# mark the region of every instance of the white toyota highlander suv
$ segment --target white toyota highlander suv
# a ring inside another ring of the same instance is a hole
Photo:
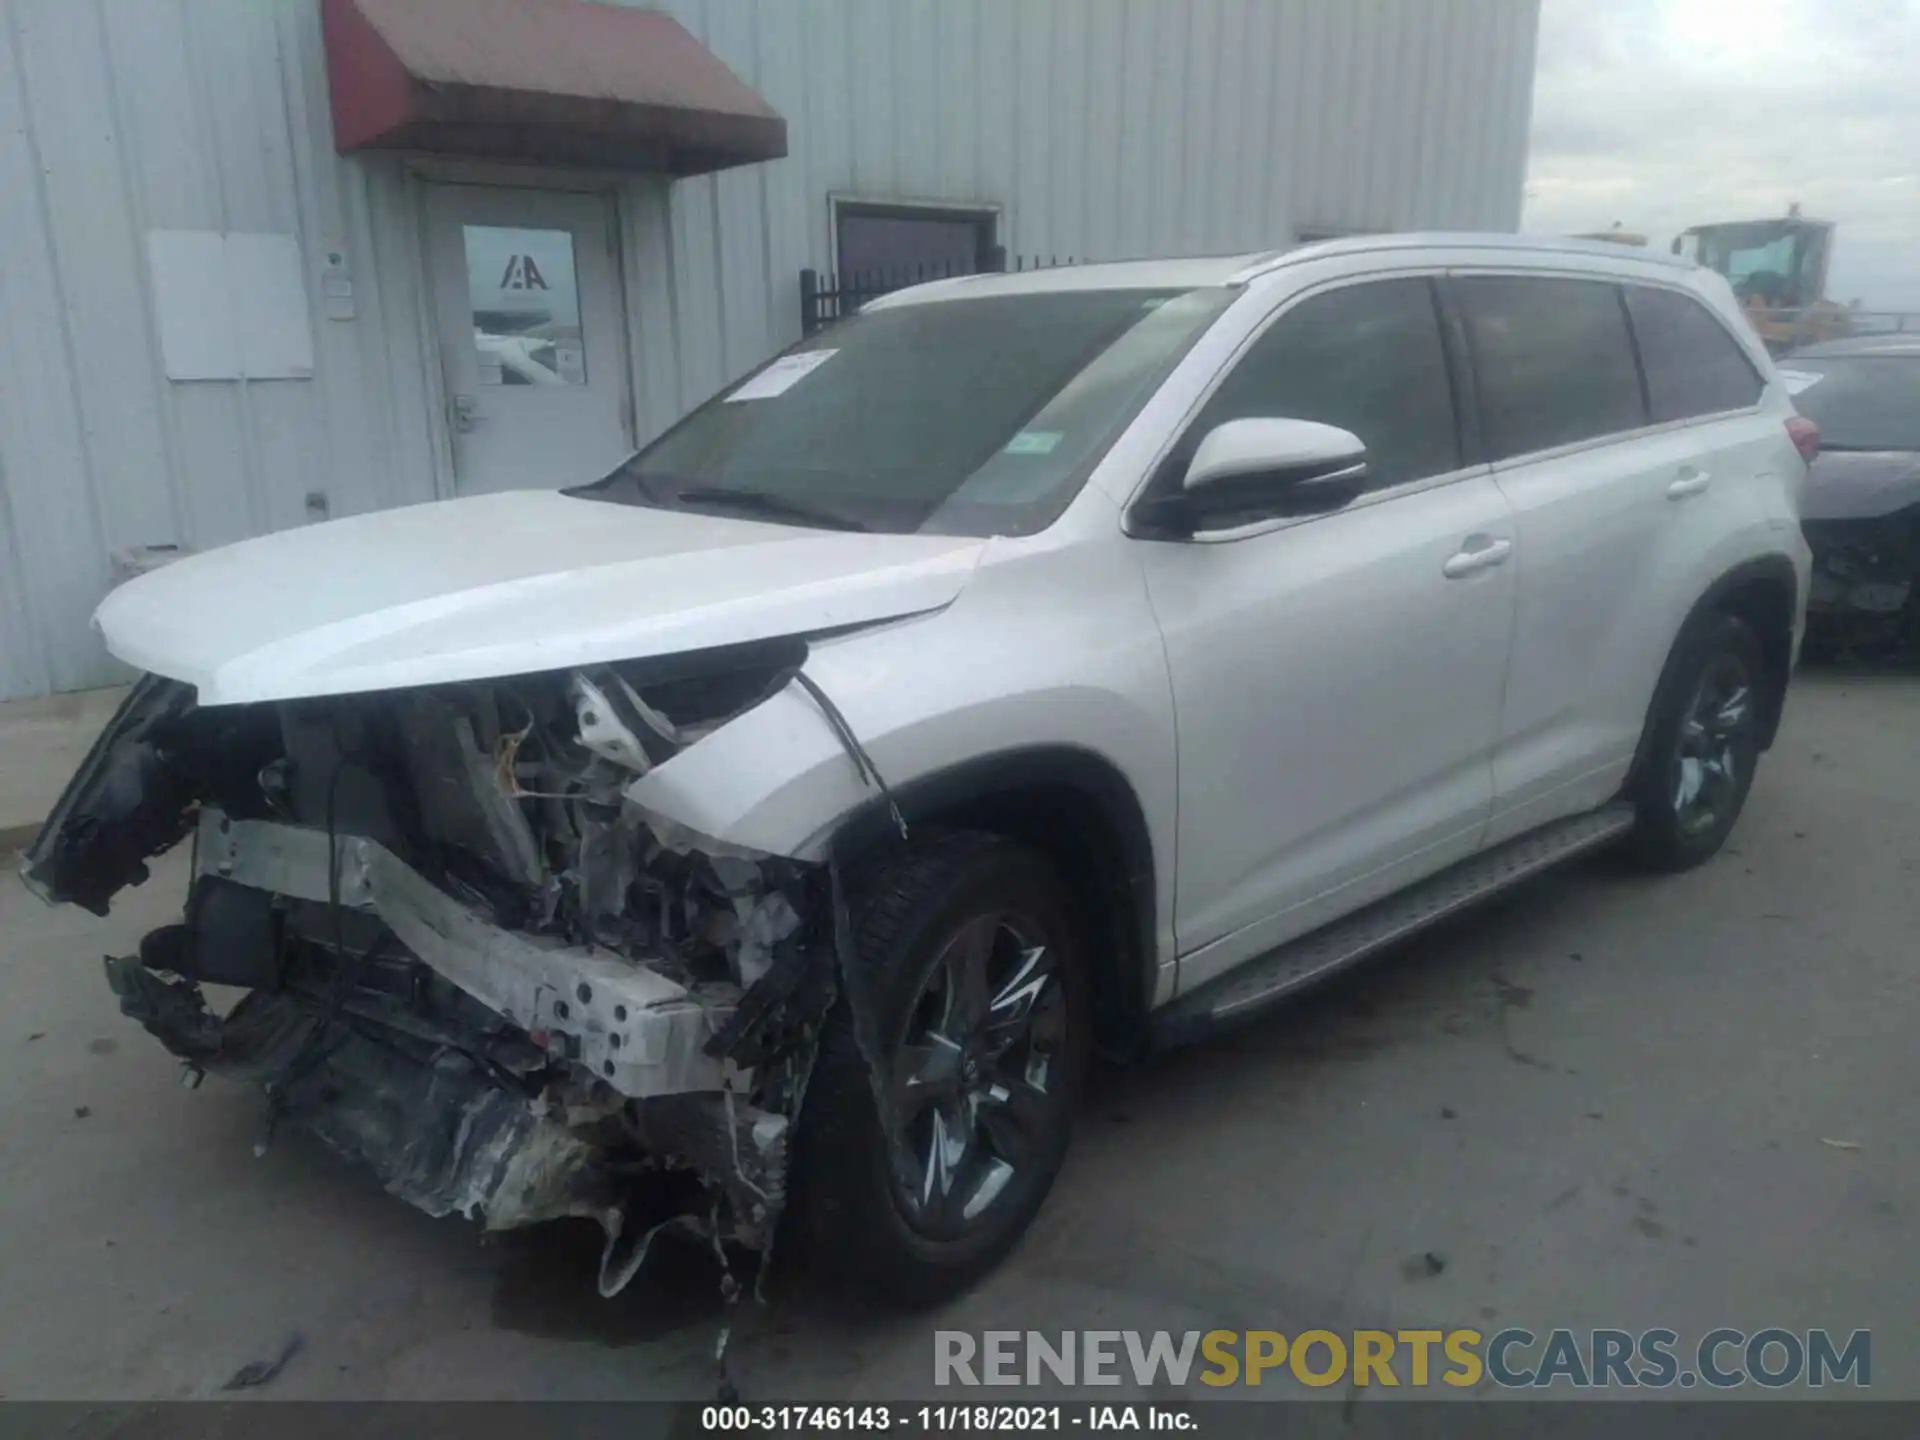
[[[1570,242],[1436,235],[1346,240],[1274,254],[967,276],[888,296],[746,377],[596,484],[440,502],[283,532],[189,559],[113,592],[96,619],[113,654],[146,671],[24,860],[42,896],[99,911],[159,853],[194,837],[184,917],[105,965],[122,1007],[190,1068],[261,1082],[263,1138],[279,1120],[306,1125],[413,1205],[502,1227],[579,1214],[605,1225],[602,1291],[625,1284],[663,1224],[703,1227],[762,1249],[782,1232],[825,1273],[907,1300],[943,1294],[991,1267],[1034,1216],[1062,1162],[1086,1058],[1196,1038],[1561,858],[1620,841],[1653,866],[1679,871],[1721,847],[1779,722],[1808,590],[1798,500],[1816,441],[1719,278],[1656,256]]]

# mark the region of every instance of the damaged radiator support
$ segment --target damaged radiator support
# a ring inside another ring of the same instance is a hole
[[[261,1149],[282,1115],[371,1170],[388,1190],[432,1215],[460,1214],[496,1230],[566,1216],[593,1217],[607,1233],[599,1287],[610,1295],[634,1275],[654,1235],[675,1223],[757,1247],[766,1264],[788,1199],[792,1139],[828,1015],[845,991],[886,1134],[895,1130],[869,987],[854,962],[838,861],[812,864],[705,839],[634,798],[647,772],[793,683],[807,693],[905,839],[906,822],[874,763],[832,701],[801,673],[806,642],[788,638],[708,653],[465,685],[203,710],[181,683],[150,676],[136,686],[28,855],[27,881],[42,897],[104,911],[112,893],[147,877],[145,860],[192,836],[193,875],[182,920],[148,934],[138,955],[106,962],[119,1003],[190,1069],[260,1083],[270,1095]],[[245,995],[222,1015],[201,986],[240,986]]]
[[[717,983],[696,992],[651,968],[606,951],[566,946],[499,927],[442,891],[371,839],[339,837],[339,904],[378,915],[415,957],[485,1006],[525,1030],[560,1058],[573,1062],[628,1097],[727,1088],[745,1083],[735,1067],[705,1052],[705,1042],[734,1010],[738,993]],[[328,840],[322,831],[264,821],[238,821],[209,809],[200,818],[196,871],[282,896],[328,903]]]
[[[368,1166],[390,1191],[432,1215],[458,1213],[498,1229],[572,1215],[597,1219],[608,1235],[599,1288],[610,1295],[633,1277],[659,1224],[639,1230],[611,1158],[626,1150],[692,1168],[725,1202],[734,1235],[767,1251],[786,1201],[790,1132],[822,1020],[835,995],[833,964],[798,943],[798,918],[783,898],[772,922],[741,916],[740,938],[772,952],[747,990],[723,981],[682,982],[643,960],[506,929],[434,885],[377,841],[271,821],[238,820],[208,806],[200,816],[195,843],[195,880],[326,905],[379,922],[416,960],[523,1035],[515,1056],[476,1054],[475,1041],[420,1020],[350,1006],[337,1016],[288,991],[253,990],[224,1019],[208,1009],[195,980],[150,967],[170,951],[107,961],[109,980],[125,1009],[195,1070],[284,1087],[273,1101],[338,1152]],[[328,885],[329,849],[337,858],[337,884]]]

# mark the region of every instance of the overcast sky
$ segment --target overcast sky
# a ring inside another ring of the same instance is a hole
[[[1606,229],[1616,221],[1665,243],[1688,224],[1781,214],[1796,200],[1806,214],[1838,222],[1828,292],[1832,298],[1920,310],[1920,0],[1543,0],[1525,229],[1558,233]]]

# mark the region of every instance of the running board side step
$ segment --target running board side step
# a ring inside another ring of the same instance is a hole
[[[1632,827],[1636,813],[1631,805],[1621,800],[1591,812],[1558,821],[1458,863],[1432,877],[1254,959],[1165,1006],[1150,1019],[1150,1042],[1156,1050],[1186,1043],[1245,1018],[1426,927],[1565,860],[1614,840]]]

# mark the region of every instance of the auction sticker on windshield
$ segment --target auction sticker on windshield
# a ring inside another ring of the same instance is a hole
[[[836,349],[823,349],[780,357],[726,397],[728,403],[777,397],[784,393],[836,354]]]

